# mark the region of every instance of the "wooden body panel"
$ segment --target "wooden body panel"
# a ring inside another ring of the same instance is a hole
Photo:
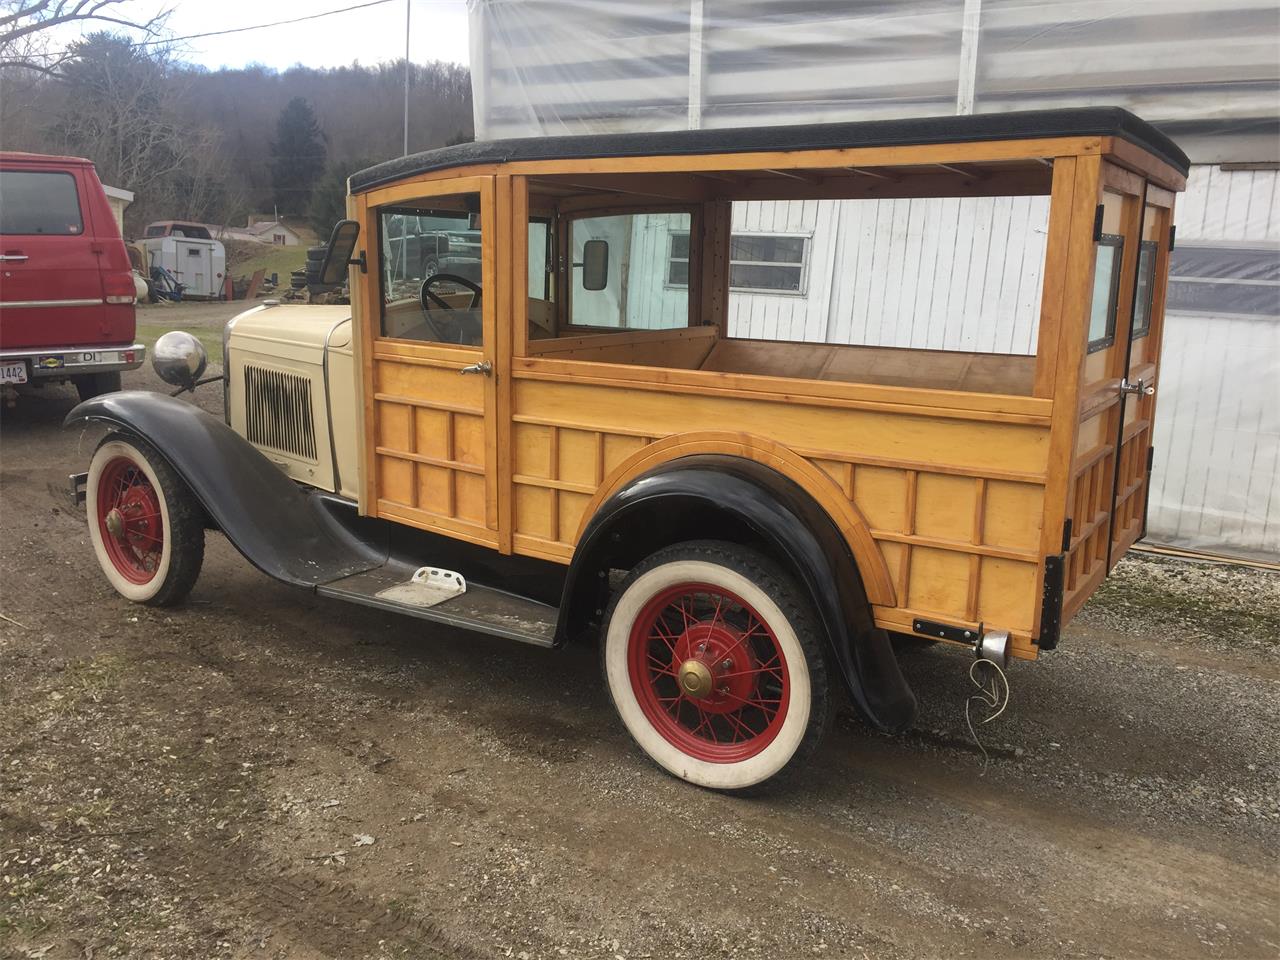
[[[1021,651],[1033,656],[1030,640],[1037,613],[1035,589],[1041,558],[1038,551],[1049,438],[1048,424],[999,423],[898,412],[815,405],[787,395],[743,397],[708,386],[695,396],[639,389],[626,382],[537,379],[516,370],[513,409],[513,518],[515,551],[566,563],[591,511],[609,492],[665,459],[703,452],[733,452],[733,445],[704,438],[725,429],[751,428],[736,454],[749,455],[748,448],[780,447],[822,472],[793,477],[820,502],[841,496],[874,542],[875,554],[844,528],[883,626],[909,629],[912,616],[965,624],[998,623],[1014,632]],[[666,441],[657,456],[643,456],[647,447]]]

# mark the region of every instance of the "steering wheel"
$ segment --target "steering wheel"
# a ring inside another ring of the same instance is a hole
[[[426,278],[423,282],[420,289],[420,298],[424,312],[429,313],[432,309],[431,303],[445,310],[451,310],[456,309],[430,289],[435,284],[442,282],[448,282],[465,288],[471,291],[472,299],[470,303],[465,309],[472,310],[480,306],[482,295],[482,290],[480,285],[460,276],[446,273],[439,273]]]

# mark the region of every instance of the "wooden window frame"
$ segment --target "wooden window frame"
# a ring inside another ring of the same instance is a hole
[[[1120,286],[1124,270],[1125,237],[1117,234],[1103,234],[1094,242],[1096,270],[1096,251],[1102,247],[1114,248],[1116,253],[1112,261],[1111,279],[1109,290],[1105,332],[1103,336],[1089,340],[1089,332],[1087,323],[1085,331],[1087,345],[1086,354],[1092,354],[1115,345],[1118,316]],[[1090,306],[1090,317],[1092,310],[1092,300]]]

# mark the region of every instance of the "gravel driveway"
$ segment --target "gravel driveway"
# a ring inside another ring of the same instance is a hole
[[[810,770],[788,792],[752,800],[699,791],[660,773],[633,748],[609,706],[591,649],[543,652],[326,600],[268,580],[212,533],[203,575],[187,605],[166,611],[133,606],[108,589],[65,488],[67,473],[84,469],[100,432],[61,429],[75,396],[69,388],[30,393],[0,421],[0,949],[3,957],[550,958],[1272,957],[1279,955],[1277,853],[1280,848],[1280,577],[1271,573],[1130,556],[1043,662],[1013,665],[1009,711],[981,733],[992,758],[987,770],[964,725],[968,659],[957,650],[923,646],[903,652],[903,665],[923,705],[916,729],[896,739],[875,734],[845,710]],[[226,305],[169,311],[173,322],[220,324]],[[149,370],[126,376],[126,387],[161,388]],[[203,387],[198,402],[220,412],[218,388]]]

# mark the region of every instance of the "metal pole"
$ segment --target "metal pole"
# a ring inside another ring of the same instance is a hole
[[[703,38],[704,20],[703,0],[690,0],[689,56],[688,129],[699,129],[702,125],[704,50]]]
[[[409,97],[410,75],[410,22],[411,0],[406,0],[406,25],[405,48],[403,122],[403,155],[407,156],[409,151]]]
[[[965,0],[963,11],[961,48],[957,95],[956,114],[961,115],[969,115],[974,112],[976,99],[976,77],[978,64],[982,0]]]

